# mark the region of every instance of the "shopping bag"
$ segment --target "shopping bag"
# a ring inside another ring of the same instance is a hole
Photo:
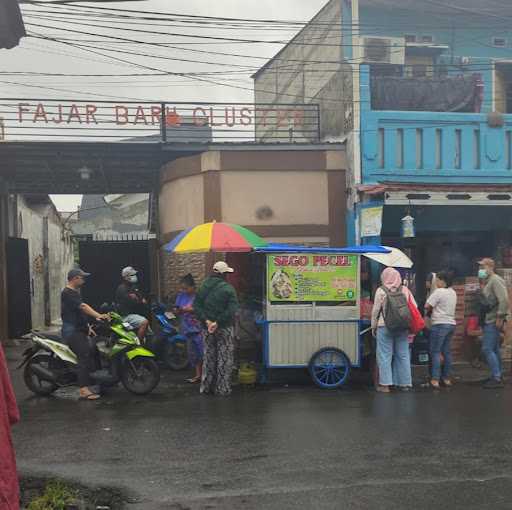
[[[425,322],[420,312],[411,297],[408,301],[408,306],[410,311],[411,317],[409,328],[411,333],[415,335],[422,331],[425,327]]]

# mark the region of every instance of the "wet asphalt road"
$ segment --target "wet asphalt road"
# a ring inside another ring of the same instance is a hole
[[[14,432],[19,468],[23,474],[60,476],[90,485],[108,485],[128,490],[133,502],[127,508],[136,510],[171,509],[385,509],[508,509],[512,508],[512,386],[500,391],[486,391],[474,386],[462,384],[451,390],[438,393],[423,391],[407,394],[379,395],[361,387],[328,393],[311,387],[276,387],[264,390],[238,390],[229,400],[198,396],[196,389],[175,384],[167,374],[155,393],[145,398],[133,397],[120,388],[97,403],[75,401],[75,393],[63,392],[59,397],[46,399],[29,396],[16,372],[14,379],[23,419]]]

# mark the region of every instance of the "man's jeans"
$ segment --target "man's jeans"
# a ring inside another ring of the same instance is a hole
[[[403,387],[405,386],[412,387],[412,380],[410,360],[410,353],[408,339],[408,332],[406,331],[397,334],[393,334],[384,327],[379,327],[377,331],[377,360],[379,371],[379,384],[386,386],[394,385]]]
[[[440,354],[443,353],[444,363],[442,370],[442,378],[447,380],[450,376],[452,362],[451,345],[451,340],[455,331],[455,326],[448,324],[440,324],[432,326],[430,334],[430,339],[431,361],[432,365],[431,372],[431,379],[439,381],[441,374]]]
[[[482,351],[485,356],[488,365],[491,371],[492,378],[500,381],[502,374],[502,366],[500,348],[500,332],[494,323],[490,324],[486,324],[483,329]]]
[[[69,342],[70,337],[75,333],[76,329],[75,325],[71,323],[67,323],[65,321],[62,325],[62,328],[61,337],[64,343],[68,344]]]

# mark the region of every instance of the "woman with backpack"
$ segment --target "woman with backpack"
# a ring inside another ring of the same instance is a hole
[[[412,379],[408,338],[411,315],[409,307],[409,301],[416,306],[414,298],[408,288],[403,285],[400,273],[395,268],[386,268],[381,275],[382,286],[378,288],[375,294],[372,316],[372,331],[377,340],[377,362],[379,370],[379,381],[378,392],[389,393],[391,386],[395,386],[403,391],[409,391],[412,387]],[[393,380],[393,364],[395,368],[395,380]]]

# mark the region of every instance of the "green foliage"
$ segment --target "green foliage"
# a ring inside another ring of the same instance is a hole
[[[53,481],[55,482],[49,482],[45,489],[44,494],[36,498],[28,505],[27,510],[65,510],[67,506],[71,504],[76,500],[77,492],[62,483]]]

